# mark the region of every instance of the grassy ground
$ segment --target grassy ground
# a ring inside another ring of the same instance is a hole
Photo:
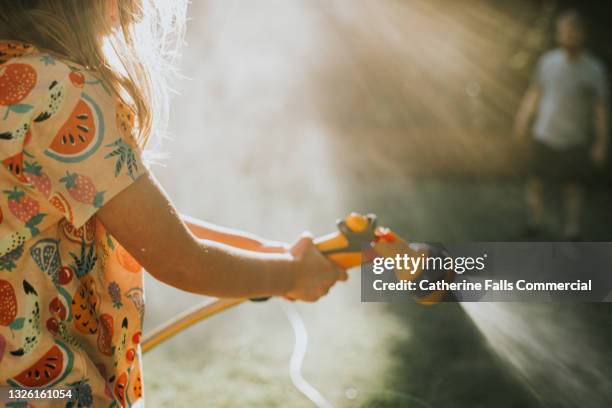
[[[331,231],[334,219],[354,210],[379,213],[381,221],[413,241],[512,240],[518,237],[523,225],[522,187],[509,134],[511,119],[537,53],[544,47],[554,5],[546,1],[468,1],[365,1],[212,0],[193,2],[183,74],[191,80],[180,81],[170,129],[174,139],[164,144],[169,157],[154,171],[181,211],[224,225],[238,227],[277,240],[291,240],[306,228],[318,235]],[[542,407],[539,383],[527,383],[493,348],[462,308],[455,304],[433,306],[362,304],[359,300],[359,272],[354,270],[350,281],[335,288],[330,296],[313,305],[296,305],[307,326],[310,342],[303,370],[305,376],[335,407]],[[311,407],[311,403],[298,393],[289,380],[288,365],[294,339],[290,326],[277,302],[246,304],[199,324],[145,356],[146,405],[153,407],[199,406],[208,407]],[[147,281],[147,329],[203,299]],[[611,193],[599,190],[591,192],[586,222],[589,239],[609,240]],[[606,339],[607,308],[574,313],[597,322],[588,334]],[[553,191],[548,222],[551,238],[558,232],[559,200]]]

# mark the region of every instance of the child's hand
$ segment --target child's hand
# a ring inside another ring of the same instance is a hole
[[[293,300],[300,300],[312,302],[327,294],[329,290],[338,280],[345,281],[348,277],[345,271],[336,266],[319,252],[310,236],[304,235],[289,249],[293,259],[294,268],[290,272],[294,274],[292,289],[286,293],[285,297]]]

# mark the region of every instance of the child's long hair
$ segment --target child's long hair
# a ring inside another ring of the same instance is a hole
[[[164,127],[168,112],[168,74],[172,73],[173,61],[183,36],[187,2],[179,0],[0,0],[0,30],[5,39],[25,42],[86,67],[98,74],[127,105],[131,106],[138,121],[137,141],[143,148],[154,128],[156,134]],[[117,7],[119,27],[111,27],[107,7]]]

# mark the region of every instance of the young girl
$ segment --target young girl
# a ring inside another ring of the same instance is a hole
[[[161,118],[165,86],[156,74],[165,66],[161,54],[169,41],[167,27],[179,33],[184,6],[175,1],[165,3],[179,13],[160,9],[154,1],[0,0],[0,47],[0,231],[0,386],[73,389],[73,401],[59,406],[100,407],[142,405],[142,381],[139,346],[144,308],[142,267],[159,280],[183,290],[218,297],[252,297],[279,296],[312,302],[325,294],[335,282],[347,276],[321,256],[308,237],[303,236],[289,249],[199,222],[184,222],[141,161],[141,149]]]

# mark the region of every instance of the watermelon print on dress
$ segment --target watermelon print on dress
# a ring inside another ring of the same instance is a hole
[[[56,344],[51,347],[43,356],[30,367],[25,370],[8,381],[11,386],[19,388],[28,387],[48,387],[57,384],[62,381],[71,370],[74,362],[74,356],[70,349],[60,342],[56,340]]]
[[[18,180],[23,183],[28,183],[28,179],[24,172],[24,164],[23,155],[24,157],[23,151],[19,153],[2,160],[2,163],[7,170]]]
[[[85,93],[81,93],[81,98],[73,110],[69,117],[64,123],[57,133],[50,146],[46,149],[45,154],[59,161],[67,163],[72,163],[79,162],[91,156],[99,147],[102,141],[104,134],[104,122],[103,115],[100,108],[94,100]]]

